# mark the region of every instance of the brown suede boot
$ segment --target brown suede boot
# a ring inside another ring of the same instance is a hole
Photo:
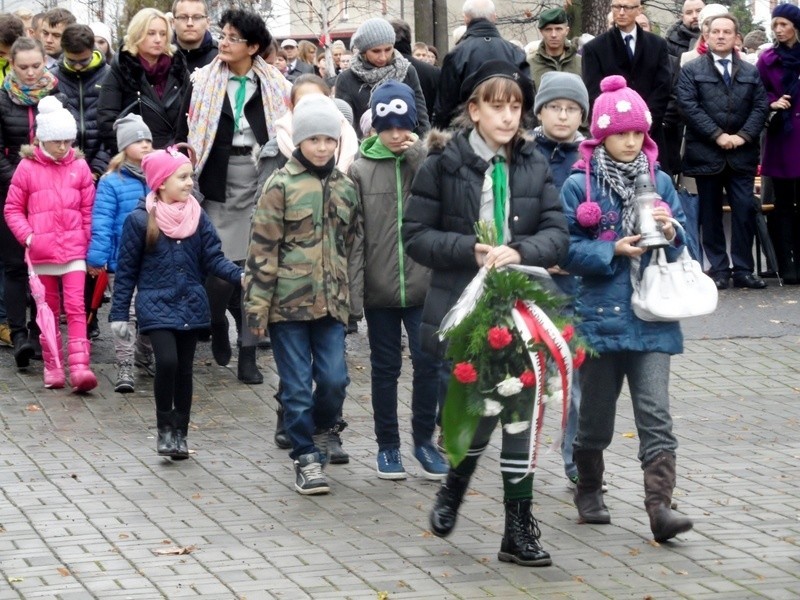
[[[671,510],[672,495],[676,481],[676,459],[674,454],[665,451],[660,453],[644,467],[645,506],[650,520],[650,525],[655,541],[661,543],[692,529],[693,523],[689,518],[678,515]]]
[[[609,512],[604,503],[602,487],[604,469],[603,452],[599,450],[581,450],[575,449],[573,459],[578,471],[578,479],[574,496],[574,501],[578,510],[580,523],[599,524],[609,524],[611,520]]]

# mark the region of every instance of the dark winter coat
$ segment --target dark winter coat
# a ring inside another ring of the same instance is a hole
[[[578,134],[573,142],[558,142],[549,138],[543,137],[537,137],[535,144],[537,149],[549,164],[553,183],[559,191],[572,172],[573,166],[580,158],[578,150],[580,143],[584,138],[582,134]]]
[[[760,138],[769,110],[766,92],[757,69],[733,53],[731,69],[732,84],[728,88],[714,63],[714,56],[709,53],[684,65],[679,78],[677,95],[678,105],[686,124],[686,141],[683,162],[683,173],[688,176],[714,175],[722,172],[726,165],[736,172],[754,175],[759,161]],[[745,145],[726,151],[716,143],[716,139],[723,133],[741,135],[746,141]]]
[[[83,152],[93,174],[99,176],[105,172],[111,157],[103,147],[98,124],[98,104],[101,86],[109,67],[100,52],[94,51],[99,60],[85,69],[76,71],[65,65],[63,57],[51,72],[59,79],[59,91],[67,97],[66,107],[74,115],[77,125],[77,135],[76,144]]]
[[[442,65],[434,113],[433,127],[447,129],[456,114],[458,106],[461,104],[460,95],[461,86],[464,80],[484,63],[491,60],[504,60],[512,64],[527,76],[530,72],[524,51],[503,38],[494,24],[485,19],[473,19],[468,25],[465,33],[459,42],[445,57]]]
[[[626,79],[628,86],[638,92],[648,106],[652,116],[651,136],[658,145],[661,154],[664,150],[662,127],[672,87],[672,70],[665,41],[657,35],[644,31],[636,24],[637,32],[634,56],[631,63],[619,29],[615,27],[593,39],[583,47],[582,64],[583,78],[589,93],[590,107],[600,94],[600,81],[610,75],[621,75]]]
[[[210,32],[206,31],[204,38],[201,44],[198,48],[190,49],[185,49],[180,46],[176,38],[175,44],[179,51],[183,56],[185,60],[187,68],[190,74],[199,69],[211,63],[218,53],[218,43],[213,38]]]
[[[137,292],[135,306],[139,332],[161,329],[185,331],[210,328],[210,308],[204,285],[207,275],[212,274],[233,284],[239,284],[243,270],[223,255],[219,238],[208,216],[202,211],[196,232],[185,240],[174,239],[161,234],[153,250],[146,253],[145,243],[148,215],[145,209],[145,202],[141,201],[127,219],[123,229],[109,321],[128,321],[131,301],[135,287]]]
[[[98,116],[101,137],[105,146],[112,155],[117,153],[117,144],[113,124],[118,118],[130,113],[139,114],[151,130],[154,148],[163,148],[175,142],[179,125],[187,117],[182,111],[185,95],[189,87],[189,75],[183,55],[178,52],[173,57],[172,64],[163,95],[160,99],[147,79],[138,58],[120,49],[113,60],[109,71],[103,82],[99,97]]]
[[[447,346],[439,341],[437,332],[442,319],[478,271],[474,253],[476,238],[474,227],[479,218],[481,195],[489,164],[474,152],[468,140],[469,131],[459,131],[448,141],[447,136],[434,131],[429,136],[430,153],[414,179],[406,207],[405,220],[402,231],[407,253],[417,262],[433,269],[431,284],[424,305],[421,328],[423,350],[442,357]],[[512,151],[509,166],[509,226],[511,238],[507,245],[519,252],[525,265],[551,267],[566,257],[568,246],[568,232],[557,190],[553,185],[547,163],[531,141],[519,140]]]
[[[762,174],[777,178],[794,179],[800,177],[800,87],[791,99],[790,114],[791,130],[784,130],[783,111],[778,111],[770,122],[766,137],[762,163]],[[774,48],[769,48],[760,55],[757,66],[767,94],[769,104],[778,100],[786,93],[783,81],[784,69],[781,58]]]
[[[405,206],[413,178],[426,156],[424,144],[419,140],[402,155],[395,155],[379,142],[377,135],[362,141],[359,156],[351,166],[348,173],[356,188],[364,219],[364,308],[393,308],[419,306],[423,305],[430,280],[430,270],[413,260],[406,254],[402,239],[401,231]]]
[[[678,20],[670,27],[665,36],[667,47],[669,54],[679,59],[683,53],[690,50],[694,41],[698,39],[701,33],[699,29],[693,30],[686,27],[682,20]]]
[[[420,82],[420,86],[425,99],[429,122],[432,122],[440,74],[440,68],[422,61],[413,57],[412,50],[410,42],[404,40],[395,43],[395,49],[412,64],[416,71]]]
[[[335,97],[346,101],[353,110],[353,123],[359,135],[358,127],[362,115],[369,110],[371,95],[373,86],[364,82],[352,70],[348,69],[337,75],[335,91]],[[430,129],[430,123],[426,106],[426,101],[421,88],[420,81],[415,69],[412,64],[408,69],[406,76],[402,82],[409,86],[415,92],[418,125],[414,132],[421,136],[425,135]],[[368,62],[363,63],[369,68]]]

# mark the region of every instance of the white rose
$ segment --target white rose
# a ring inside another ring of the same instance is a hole
[[[501,396],[508,397],[520,393],[524,387],[519,378],[513,377],[509,377],[496,386],[497,391]]]
[[[626,100],[621,100],[616,104],[616,108],[619,113],[625,113],[631,110],[632,106],[630,102]]]
[[[525,421],[521,421],[517,422],[513,422],[505,425],[503,427],[506,432],[510,434],[515,434],[520,433],[526,430],[530,425],[530,423]]]
[[[503,406],[500,402],[486,398],[484,400],[484,410],[483,415],[489,417],[498,415],[502,412]]]
[[[600,129],[604,129],[608,127],[611,123],[611,118],[608,114],[603,114],[598,118],[597,123],[597,124]]]

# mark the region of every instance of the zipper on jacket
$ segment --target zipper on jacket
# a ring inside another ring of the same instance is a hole
[[[78,78],[79,90],[79,106],[80,128],[80,140],[79,147],[82,151],[86,146],[86,140],[84,110],[84,92],[83,81],[79,74]]]
[[[397,224],[396,228],[399,274],[399,283],[400,301],[401,307],[406,307],[406,287],[404,261],[404,250],[401,231],[403,216],[403,200],[401,170],[401,162],[400,158],[395,158],[395,163],[397,195]]]

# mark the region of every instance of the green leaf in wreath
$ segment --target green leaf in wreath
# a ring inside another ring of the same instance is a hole
[[[472,414],[473,411],[468,410],[469,395],[465,385],[459,382],[451,376],[442,416],[442,424],[444,436],[444,446],[452,466],[457,466],[465,458],[471,444],[481,416]]]

